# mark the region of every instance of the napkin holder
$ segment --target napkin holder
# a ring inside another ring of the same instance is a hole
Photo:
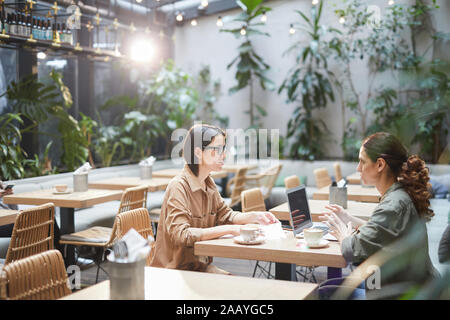
[[[109,262],[107,268],[110,281],[110,300],[145,300],[145,273],[146,257],[142,259],[132,262],[117,262],[110,258],[111,254],[107,258]]]
[[[347,187],[344,187],[330,186],[329,193],[329,203],[332,204],[336,204],[341,206],[345,209],[347,209]]]
[[[85,173],[77,174],[73,174],[73,180],[74,192],[83,192],[88,191],[88,174],[87,172]]]
[[[152,165],[139,165],[140,169],[140,179],[144,180],[147,179],[151,179],[152,177]]]

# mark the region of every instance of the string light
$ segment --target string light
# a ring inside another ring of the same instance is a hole
[[[393,0],[389,0],[388,3],[389,6],[391,6],[395,4],[395,1]]]
[[[240,34],[243,36],[247,35],[246,34],[246,26],[242,26],[241,31],[240,29]]]
[[[222,27],[223,25],[222,17],[220,15],[217,20],[216,24],[218,27]]]
[[[208,0],[202,0],[201,2],[201,6],[205,8],[206,7],[207,7],[209,3],[208,4]]]
[[[38,52],[37,54],[37,58],[43,60],[44,58],[45,60],[47,56],[46,53],[41,51],[42,52]]]
[[[291,25],[290,23],[290,27],[289,32],[291,35],[295,34],[296,31],[292,23]]]
[[[267,20],[267,16],[265,11],[263,11],[262,14],[261,18],[261,22],[265,23]]]
[[[317,5],[319,2],[319,0],[312,0],[312,5]]]
[[[137,3],[141,3],[143,1],[141,0],[136,0]]]
[[[193,26],[197,26],[197,24],[198,24],[196,19],[192,19],[194,20],[191,20],[191,25]]]
[[[345,17],[342,16],[341,18],[340,16],[339,23],[344,24],[345,22]]]
[[[176,16],[176,20],[179,22],[182,22],[183,20],[183,15],[179,12]]]

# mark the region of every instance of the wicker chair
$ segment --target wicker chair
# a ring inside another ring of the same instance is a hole
[[[332,181],[330,177],[326,168],[317,168],[319,169],[315,169],[314,172],[315,180],[317,188],[320,188],[331,185]]]
[[[242,212],[261,211],[266,211],[266,207],[262,193],[259,188],[254,188],[252,189],[243,191],[241,195]],[[265,275],[268,278],[272,278],[274,277],[271,273],[272,262],[267,262],[264,267],[260,262],[261,261],[256,261],[254,271],[252,276],[255,277],[257,269],[259,269],[261,274]]]
[[[300,179],[295,175],[287,177],[284,180],[286,190],[287,189],[289,189],[294,188],[300,186]]]
[[[116,238],[117,226],[117,215],[112,228],[97,226],[78,232],[61,236],[60,243],[62,245],[87,246],[95,248],[96,253],[94,257],[94,261],[97,265],[98,269],[97,268],[96,283],[98,280],[99,271],[101,262],[104,260],[105,250],[112,245]],[[122,196],[118,214],[131,210],[141,208],[146,208],[148,186],[140,186],[126,189]]]
[[[54,216],[55,208],[53,203],[48,203],[43,205],[20,211],[16,218],[12,233],[11,239],[6,256],[5,265],[17,260],[21,259],[49,250],[54,249]]]
[[[61,298],[71,293],[64,263],[61,253],[57,250],[49,250],[44,252],[21,259],[10,263],[4,267],[3,272],[4,281],[6,282],[6,299],[11,300],[52,300]]]
[[[343,178],[340,164],[339,162],[335,162],[333,165],[335,174],[335,181],[337,182],[341,180]]]
[[[269,168],[261,173],[253,175],[247,175],[245,178],[245,189],[250,189],[256,187],[260,188],[264,199],[268,199],[270,197],[272,190],[276,183],[276,181],[282,168],[282,164],[278,164]]]
[[[140,208],[120,213],[117,217],[117,227],[116,234],[117,238],[121,238],[132,228],[136,230],[143,238],[147,239],[149,236],[154,237],[150,216],[148,210],[145,208]],[[150,266],[150,261],[154,252],[153,247],[147,261],[147,265]]]
[[[231,207],[232,207],[240,203],[241,199],[241,194],[244,189],[245,191],[245,184],[247,168],[243,167],[238,170],[233,178],[228,181],[226,189],[227,191],[226,193],[230,195],[230,200],[225,199],[230,202],[227,204]]]

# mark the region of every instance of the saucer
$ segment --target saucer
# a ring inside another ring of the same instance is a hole
[[[72,193],[72,191],[68,189],[66,191],[60,192],[55,190],[54,189],[52,193],[55,194],[59,195],[63,194],[67,194]]]
[[[255,240],[249,241],[244,241],[242,237],[243,236],[236,236],[235,238],[234,236],[234,241],[239,244],[251,245],[260,244],[264,242],[265,241],[265,237],[263,236],[258,236]]]
[[[329,243],[329,241],[325,239],[322,239],[318,244],[314,245],[310,245],[306,244],[306,240],[305,243],[309,248],[321,248],[326,247]]]

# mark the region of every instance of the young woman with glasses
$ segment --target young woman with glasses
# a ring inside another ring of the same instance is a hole
[[[211,257],[199,256],[194,256],[194,242],[218,238],[226,234],[239,235],[241,225],[250,223],[265,224],[271,224],[279,221],[269,212],[261,212],[243,213],[232,210],[224,201],[218,191],[214,181],[209,174],[213,171],[220,171],[224,163],[226,144],[226,133],[217,127],[202,124],[193,126],[189,131],[184,141],[183,156],[186,163],[181,174],[172,179],[167,188],[161,210],[154,255],[151,261],[151,266],[177,269],[230,274],[214,266]]]

